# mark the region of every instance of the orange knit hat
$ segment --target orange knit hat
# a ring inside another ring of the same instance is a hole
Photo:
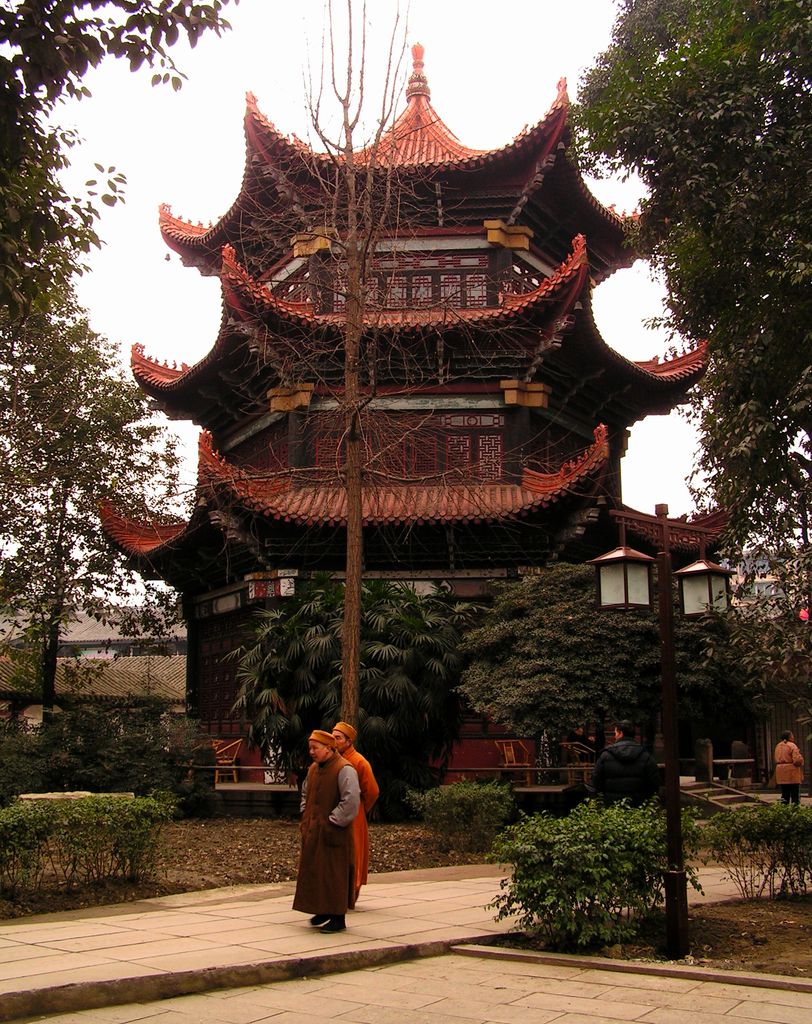
[[[344,734],[345,737],[352,743],[354,743],[358,734],[356,729],[348,723],[339,720],[334,727],[334,731],[338,731]]]
[[[332,749],[335,749],[336,745],[334,737],[331,733],[324,730],[316,729],[310,734],[309,739],[310,740],[318,742]]]

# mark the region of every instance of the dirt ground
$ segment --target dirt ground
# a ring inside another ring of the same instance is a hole
[[[101,887],[64,893],[45,887],[35,895],[13,902],[0,900],[0,918],[11,918],[245,883],[262,884],[295,879],[298,848],[298,822],[266,819],[213,819],[177,822],[166,827],[159,873],[154,880],[137,883],[108,883]],[[800,978],[812,978],[812,896],[782,900],[735,901],[698,908],[690,912],[691,959],[695,964],[738,970],[785,974]],[[371,872],[385,872],[483,861],[482,855],[444,853],[431,833],[420,824],[371,824]],[[610,956],[656,958],[656,947],[642,944],[609,950]]]

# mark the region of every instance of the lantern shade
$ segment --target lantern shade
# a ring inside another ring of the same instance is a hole
[[[709,610],[724,611],[728,604],[728,580],[733,572],[705,559],[701,559],[674,573],[679,585],[683,617],[694,617],[703,615]]]
[[[625,546],[621,546],[589,562],[596,566],[599,608],[652,608],[651,568],[654,559],[647,555]]]

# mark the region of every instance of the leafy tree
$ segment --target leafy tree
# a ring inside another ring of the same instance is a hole
[[[132,596],[134,577],[104,539],[99,522],[99,503],[113,497],[124,510],[145,514],[139,499],[145,492],[159,499],[177,495],[177,458],[174,439],[149,417],[149,403],[125,373],[113,345],[93,333],[69,292],[51,312],[33,314],[16,324],[0,316],[0,483],[4,495],[0,508],[0,606],[6,616],[17,617],[24,649],[32,653],[45,711],[53,706],[56,657],[63,621],[74,607],[102,618],[108,602]]]
[[[769,565],[769,575],[773,584],[752,595],[744,588],[743,598],[726,613],[727,628],[723,637],[712,637],[707,646],[706,655],[711,665],[726,665],[734,658],[753,683],[755,691],[769,698],[784,700],[796,708],[800,722],[812,724],[812,636],[808,619],[803,614],[809,610],[809,583],[804,556],[795,558],[773,559]]]
[[[69,162],[68,150],[77,141],[75,135],[56,126],[51,119],[59,100],[90,95],[83,80],[88,70],[109,56],[126,59],[134,72],[144,64],[154,68],[153,83],[168,82],[178,90],[182,77],[167,52],[183,34],[193,47],[204,32],[229,28],[220,13],[229,0],[212,0],[208,3],[167,0],[2,0],[0,7],[0,273],[0,305],[9,309],[13,317],[22,315],[34,299],[45,300],[51,283],[64,284],[78,267],[76,255],[100,244],[94,226],[99,214],[89,197],[70,197],[58,177]],[[111,206],[119,199],[123,178],[112,168],[97,167],[108,178],[101,201]]]
[[[800,535],[807,544],[811,462],[812,328],[812,67],[812,18],[807,0],[623,0],[610,45],[582,81],[577,114],[584,160],[594,169],[638,173],[647,189],[636,244],[661,272],[668,289],[667,322],[675,332],[710,339],[710,365],[696,410],[701,436],[699,467],[706,475],[714,499],[731,512],[730,537],[741,543],[753,534],[768,538],[773,548]]]
[[[359,747],[370,760],[381,788],[381,807],[389,815],[402,813],[408,789],[425,789],[432,781],[429,761],[446,757],[458,733],[460,718],[459,700],[455,688],[459,666],[458,648],[462,631],[472,622],[477,607],[437,593],[423,597],[401,584],[371,579],[362,588],[361,643],[359,682],[360,730]],[[306,739],[314,728],[331,729],[340,716],[342,667],[343,585],[321,575],[277,609],[260,612],[255,637],[239,651],[238,679],[241,685],[236,707],[251,720],[250,739],[264,750],[274,752],[290,767],[301,771],[309,762]]]
[[[594,573],[590,567],[559,563],[548,566],[542,574],[501,586],[481,623],[466,636],[462,649],[466,663],[459,689],[476,710],[510,726],[521,735],[535,736],[547,731],[560,736],[580,722],[625,717],[653,723],[662,702],[658,626],[656,616],[596,610]],[[706,664],[702,653],[710,635],[721,636],[726,626],[722,619],[711,619],[700,622],[675,621],[675,646],[680,715],[686,720],[705,717],[726,722],[739,720],[748,700],[745,675],[729,662]]]
[[[187,813],[205,814],[210,810],[213,773],[197,771],[188,779],[191,762],[205,763],[205,755],[211,753],[210,743],[198,733],[196,723],[170,715],[160,702],[142,701],[138,703],[118,704],[85,702],[70,704],[43,729],[28,726],[18,721],[0,723],[0,807],[7,805],[21,792],[50,792],[88,790],[97,793],[131,791],[141,796],[160,790],[172,792],[179,798],[179,806]]]

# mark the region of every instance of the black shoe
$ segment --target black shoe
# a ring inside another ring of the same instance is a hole
[[[344,931],[346,927],[344,914],[339,916],[332,916],[320,930],[324,933],[334,933]]]
[[[310,918],[310,924],[317,927],[323,925],[330,920],[330,915],[323,914],[319,914],[314,916]]]

